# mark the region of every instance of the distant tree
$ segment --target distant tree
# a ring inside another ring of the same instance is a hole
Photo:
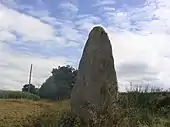
[[[52,77],[51,75],[42,85],[39,91],[41,97],[44,98],[56,99],[57,98],[65,98],[69,96],[70,96],[71,91],[73,87],[73,85],[75,82],[77,74],[77,70],[72,67],[68,65],[66,66],[59,67],[61,66],[57,67],[59,68],[54,68],[51,73],[52,73]]]
[[[34,88],[36,87],[32,84],[28,85],[30,84],[25,84],[22,89],[22,92],[29,92],[35,94],[37,93],[37,88]],[[29,88],[29,87],[30,87],[31,88]],[[30,92],[29,90],[30,89]]]

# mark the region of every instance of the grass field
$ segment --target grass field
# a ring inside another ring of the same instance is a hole
[[[96,125],[92,127],[102,127],[107,125],[109,127],[133,127],[131,126],[140,127],[170,127],[170,112],[169,103],[162,107],[156,108],[154,103],[147,103],[161,95],[169,96],[169,93],[161,93],[157,94],[145,93],[122,93],[120,97],[121,99],[119,104],[114,109],[114,114],[110,114],[105,110],[99,109],[92,106],[92,116],[91,120]],[[69,100],[65,101],[56,101],[38,100],[36,101],[24,99],[0,99],[0,127],[81,127],[79,118],[74,118],[69,114],[70,108],[70,104]],[[100,114],[96,113],[101,110]],[[61,126],[57,126],[59,122]],[[170,101],[168,97],[168,102]]]
[[[57,119],[59,119],[60,115],[63,111],[65,111],[69,110],[69,101],[56,102],[52,101],[40,101],[22,100],[17,100],[11,99],[9,100],[0,100],[0,127],[56,127],[57,125]]]

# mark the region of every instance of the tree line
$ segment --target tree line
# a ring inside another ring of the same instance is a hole
[[[51,72],[52,75],[48,77],[45,81],[41,86],[39,89],[34,86],[36,85],[30,84],[25,84],[22,89],[22,92],[29,92],[40,96],[40,98],[47,99],[62,99],[69,98],[71,93],[71,91],[76,80],[77,72],[77,70],[69,65],[65,66],[60,66],[56,68],[53,68]]]

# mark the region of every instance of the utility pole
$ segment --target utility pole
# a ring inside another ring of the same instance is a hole
[[[32,64],[31,64],[29,76],[29,81],[28,86],[29,84],[28,91],[29,93],[30,91],[31,80],[32,72]]]
[[[39,95],[39,91],[41,84],[38,84],[38,97]]]

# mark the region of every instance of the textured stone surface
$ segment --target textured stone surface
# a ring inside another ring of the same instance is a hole
[[[118,89],[117,82],[117,78],[115,69],[114,65],[114,61],[112,53],[112,48],[107,34],[103,28],[99,26],[97,26],[92,29],[90,33],[87,41],[85,45],[81,60],[80,60],[77,79],[72,91],[71,98],[71,107],[72,113],[78,115],[84,119],[88,119],[89,115],[86,108],[81,108],[81,106],[88,102],[97,106],[105,105],[105,106],[109,105],[114,101],[116,100],[117,96]]]

